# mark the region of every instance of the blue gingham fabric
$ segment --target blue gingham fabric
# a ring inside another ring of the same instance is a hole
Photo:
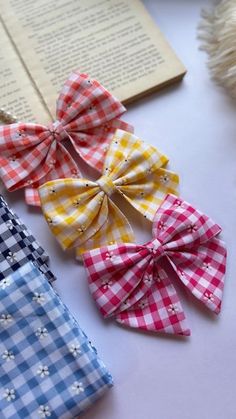
[[[0,281],[0,419],[38,419],[42,418],[59,419],[74,419],[106,391],[112,384],[112,379],[102,362],[98,357],[96,351],[74,318],[55,292],[44,276],[31,261],[6,278],[6,282]]]
[[[49,257],[32,234],[15,213],[10,208],[4,199],[0,194],[0,280],[6,277],[29,261],[33,261],[37,265],[41,272],[45,274],[49,282],[53,282],[56,278],[49,269],[48,264]]]

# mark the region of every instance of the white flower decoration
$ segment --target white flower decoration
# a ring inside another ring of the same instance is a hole
[[[211,264],[208,262],[204,262],[203,265],[204,269],[207,270],[211,270],[212,268]]]
[[[38,368],[37,373],[41,378],[43,378],[49,375],[49,373],[50,375],[49,370],[47,366],[40,365]]]
[[[122,311],[124,309],[127,309],[130,305],[130,301],[131,300],[127,299],[122,303],[121,307]]]
[[[80,199],[75,199],[73,203],[74,208],[75,207],[78,207],[80,204]]]
[[[7,256],[6,259],[11,263],[17,262],[17,254],[10,251]]]
[[[107,279],[103,279],[102,281],[102,285],[103,289],[107,289],[110,288],[113,283],[111,280]]]
[[[0,288],[3,290],[11,284],[11,282],[10,278],[5,278],[1,280],[0,283]]]
[[[179,270],[178,269],[177,274],[183,277],[185,277],[185,273],[183,271]]]
[[[145,276],[144,281],[147,285],[151,285],[152,281],[153,283],[153,279],[152,275],[149,274]]]
[[[11,230],[15,227],[14,226],[11,220],[8,220],[6,224],[7,228],[10,230]]]
[[[177,199],[174,204],[174,206],[179,207],[183,206],[183,203],[178,199]]]
[[[49,407],[46,405],[41,405],[38,411],[38,413],[41,419],[42,418],[46,418],[51,416],[51,413]]]
[[[49,162],[49,166],[52,168],[54,168],[56,163],[56,160],[52,160]]]
[[[14,163],[17,161],[17,157],[18,156],[14,155],[12,156],[11,156],[9,160]]]
[[[40,293],[36,293],[38,292],[34,293],[33,300],[34,301],[38,303],[39,304],[41,304],[45,302],[45,299],[44,294]]]
[[[81,233],[82,233],[86,230],[86,226],[85,225],[81,225],[78,229],[78,232]]]
[[[164,184],[167,184],[169,182],[170,178],[165,174],[165,175],[160,176],[160,182]]]
[[[214,297],[212,293],[206,292],[205,291],[204,298],[204,299],[208,301],[209,302],[214,302]]]
[[[15,391],[14,389],[10,389],[6,388],[4,393],[3,396],[8,402],[10,402],[15,399],[16,395],[15,397]]]
[[[105,260],[109,260],[113,262],[115,262],[119,257],[119,256],[114,254],[114,252],[110,251],[111,252],[107,252],[105,255]]]
[[[48,331],[45,327],[43,328],[39,327],[36,332],[35,335],[40,339],[42,339],[48,336]]]
[[[0,323],[4,325],[7,325],[13,321],[13,319],[11,315],[9,314],[2,314],[0,319]]]
[[[52,194],[56,194],[56,192],[55,187],[51,187],[49,190],[49,192],[52,196]]]
[[[143,309],[148,305],[148,301],[145,299],[144,299],[140,301],[138,305],[139,307],[139,308]]]
[[[12,351],[5,350],[2,355],[2,359],[8,362],[9,361],[14,360],[15,358],[15,357]]]
[[[75,357],[78,357],[76,356],[81,355],[82,352],[81,351],[80,344],[76,343],[75,344],[71,344],[69,350],[71,354]]]
[[[198,230],[198,226],[195,224],[190,224],[188,227],[188,232],[191,233],[196,232]]]
[[[84,392],[84,388],[82,382],[75,381],[72,386],[71,388],[73,392],[77,395],[78,395],[82,392]]]
[[[79,175],[79,173],[77,169],[73,168],[71,171],[71,177],[73,178],[77,178]]]
[[[56,224],[56,220],[51,218],[52,217],[46,217],[46,220],[48,224],[52,226]]]
[[[107,167],[105,169],[105,174],[108,175],[111,173],[111,168]]]
[[[170,304],[168,308],[168,312],[172,314],[177,314],[179,311],[179,307],[178,309],[177,305],[173,304]]]
[[[158,224],[158,229],[161,230],[162,230],[166,228],[166,223],[165,225],[164,221],[159,221]]]

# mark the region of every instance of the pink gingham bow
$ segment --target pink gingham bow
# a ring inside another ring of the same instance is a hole
[[[198,299],[209,309],[217,314],[220,312],[224,282],[224,278],[226,263],[226,250],[224,242],[216,237],[222,229],[208,217],[181,199],[169,194],[158,209],[153,224],[153,240],[143,245],[129,244],[116,244],[95,249],[84,253],[83,258],[88,277],[89,287],[92,295],[101,312],[104,317],[114,317],[116,321],[124,325],[150,331],[154,331],[184,335],[189,335],[190,331],[186,323],[185,315],[179,298],[172,281],[175,280],[181,282]]]
[[[0,127],[0,175],[7,189],[11,191],[22,188],[26,188],[26,203],[33,205],[40,205],[37,189],[39,185],[51,180],[69,177],[80,177],[81,175],[77,164],[66,145],[70,143],[81,158],[92,167],[101,172],[105,153],[112,137],[117,128],[133,132],[133,128],[128,124],[118,119],[125,110],[122,104],[96,80],[90,80],[87,75],[73,72],[63,86],[57,102],[56,121],[46,126],[30,123],[17,123]]]

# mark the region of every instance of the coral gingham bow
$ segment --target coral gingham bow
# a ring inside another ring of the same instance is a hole
[[[163,155],[155,148],[142,141],[132,134],[117,129],[106,156],[102,175],[96,182],[83,179],[64,179],[49,182],[39,188],[39,193],[43,212],[53,233],[63,248],[77,247],[78,253],[112,242],[125,242],[134,240],[133,233],[128,221],[119,209],[110,198],[116,192],[125,198],[131,205],[148,219],[152,221],[159,205],[168,192],[175,193],[178,182],[178,176],[162,167],[168,162],[167,157]]]
[[[73,72],[63,86],[57,102],[56,121],[47,126],[30,123],[16,123],[0,127],[0,175],[7,189],[11,191],[26,187],[26,202],[32,205],[40,205],[36,187],[47,181],[60,178],[81,176],[77,165],[65,145],[66,141],[72,144],[75,150],[86,163],[101,172],[102,164],[107,147],[116,129],[119,128],[133,132],[133,127],[118,119],[125,110],[121,103],[104,88],[99,82],[92,80],[86,75]]]
[[[208,308],[218,314],[221,306],[226,260],[226,254],[225,243],[215,237],[220,233],[221,228],[205,215],[186,202],[169,194],[157,211],[153,225],[153,240],[143,245],[138,245],[130,243],[108,246],[89,251],[83,254],[84,264],[87,272],[90,291],[103,316],[108,317],[114,317],[118,322],[128,326],[151,331],[157,331],[176,334],[189,335],[190,331],[186,324],[185,315],[178,296],[173,284],[174,280],[180,280],[190,292]]]

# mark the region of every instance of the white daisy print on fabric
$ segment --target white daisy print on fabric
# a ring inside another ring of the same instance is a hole
[[[153,281],[153,279],[152,275],[148,274],[146,275],[145,275],[144,279],[144,283],[148,285],[151,285]]]
[[[75,344],[71,344],[69,350],[71,354],[75,357],[78,357],[76,356],[81,355],[82,352],[81,351],[80,344],[76,343]]]
[[[42,418],[46,418],[51,416],[51,412],[48,406],[46,405],[41,405],[38,411],[39,417]]]
[[[119,256],[114,254],[114,252],[110,251],[111,252],[107,252],[105,256],[106,261],[107,260],[111,260],[109,261],[114,262],[118,259],[119,259]]]
[[[208,262],[204,262],[203,265],[204,268],[207,272],[207,270],[211,270],[212,268],[211,264]]]
[[[9,361],[14,360],[15,358],[15,357],[12,351],[5,350],[2,355],[2,359],[8,362]]]
[[[3,313],[0,318],[0,324],[1,324],[5,326],[11,323],[13,320],[12,316],[9,314],[5,314]]]
[[[14,263],[17,262],[17,257],[16,253],[14,253],[10,251],[7,256],[6,258],[10,263]]]
[[[42,339],[48,336],[48,332],[47,328],[43,327],[44,328],[40,327],[39,327],[36,332],[35,335],[40,339]]]
[[[10,220],[9,219],[6,223],[6,225],[9,230],[13,230],[14,226],[12,221]]]
[[[113,283],[111,280],[107,279],[103,279],[102,282],[102,287],[103,289],[107,289],[110,288]]]
[[[6,388],[4,393],[3,396],[8,402],[10,402],[14,400],[16,398],[15,391],[14,389],[10,389]]]
[[[141,300],[138,304],[139,308],[144,309],[148,304],[147,298],[146,300],[145,298]]]
[[[163,184],[167,184],[169,182],[170,178],[169,179],[168,175],[165,174],[165,175],[160,176],[160,182]]]
[[[178,313],[179,311],[179,310],[178,306],[174,304],[170,304],[168,308],[168,312],[173,315]]]
[[[205,291],[204,298],[205,300],[209,302],[214,302],[214,297],[212,293],[206,292]]]
[[[189,233],[193,233],[197,231],[198,230],[198,226],[195,224],[190,224],[188,227],[188,231]]]
[[[5,278],[1,280],[0,283],[0,289],[4,290],[6,287],[10,286],[11,282],[10,278]]]
[[[42,378],[44,378],[50,374],[49,371],[48,367],[46,366],[41,365],[38,367],[37,374],[38,375]]]
[[[39,304],[41,304],[45,302],[45,299],[44,294],[40,293],[36,293],[38,292],[34,293],[33,300],[34,301],[38,303]]]
[[[81,394],[80,393],[84,392],[84,388],[82,382],[75,381],[72,386],[71,388],[73,392],[77,395]]]

